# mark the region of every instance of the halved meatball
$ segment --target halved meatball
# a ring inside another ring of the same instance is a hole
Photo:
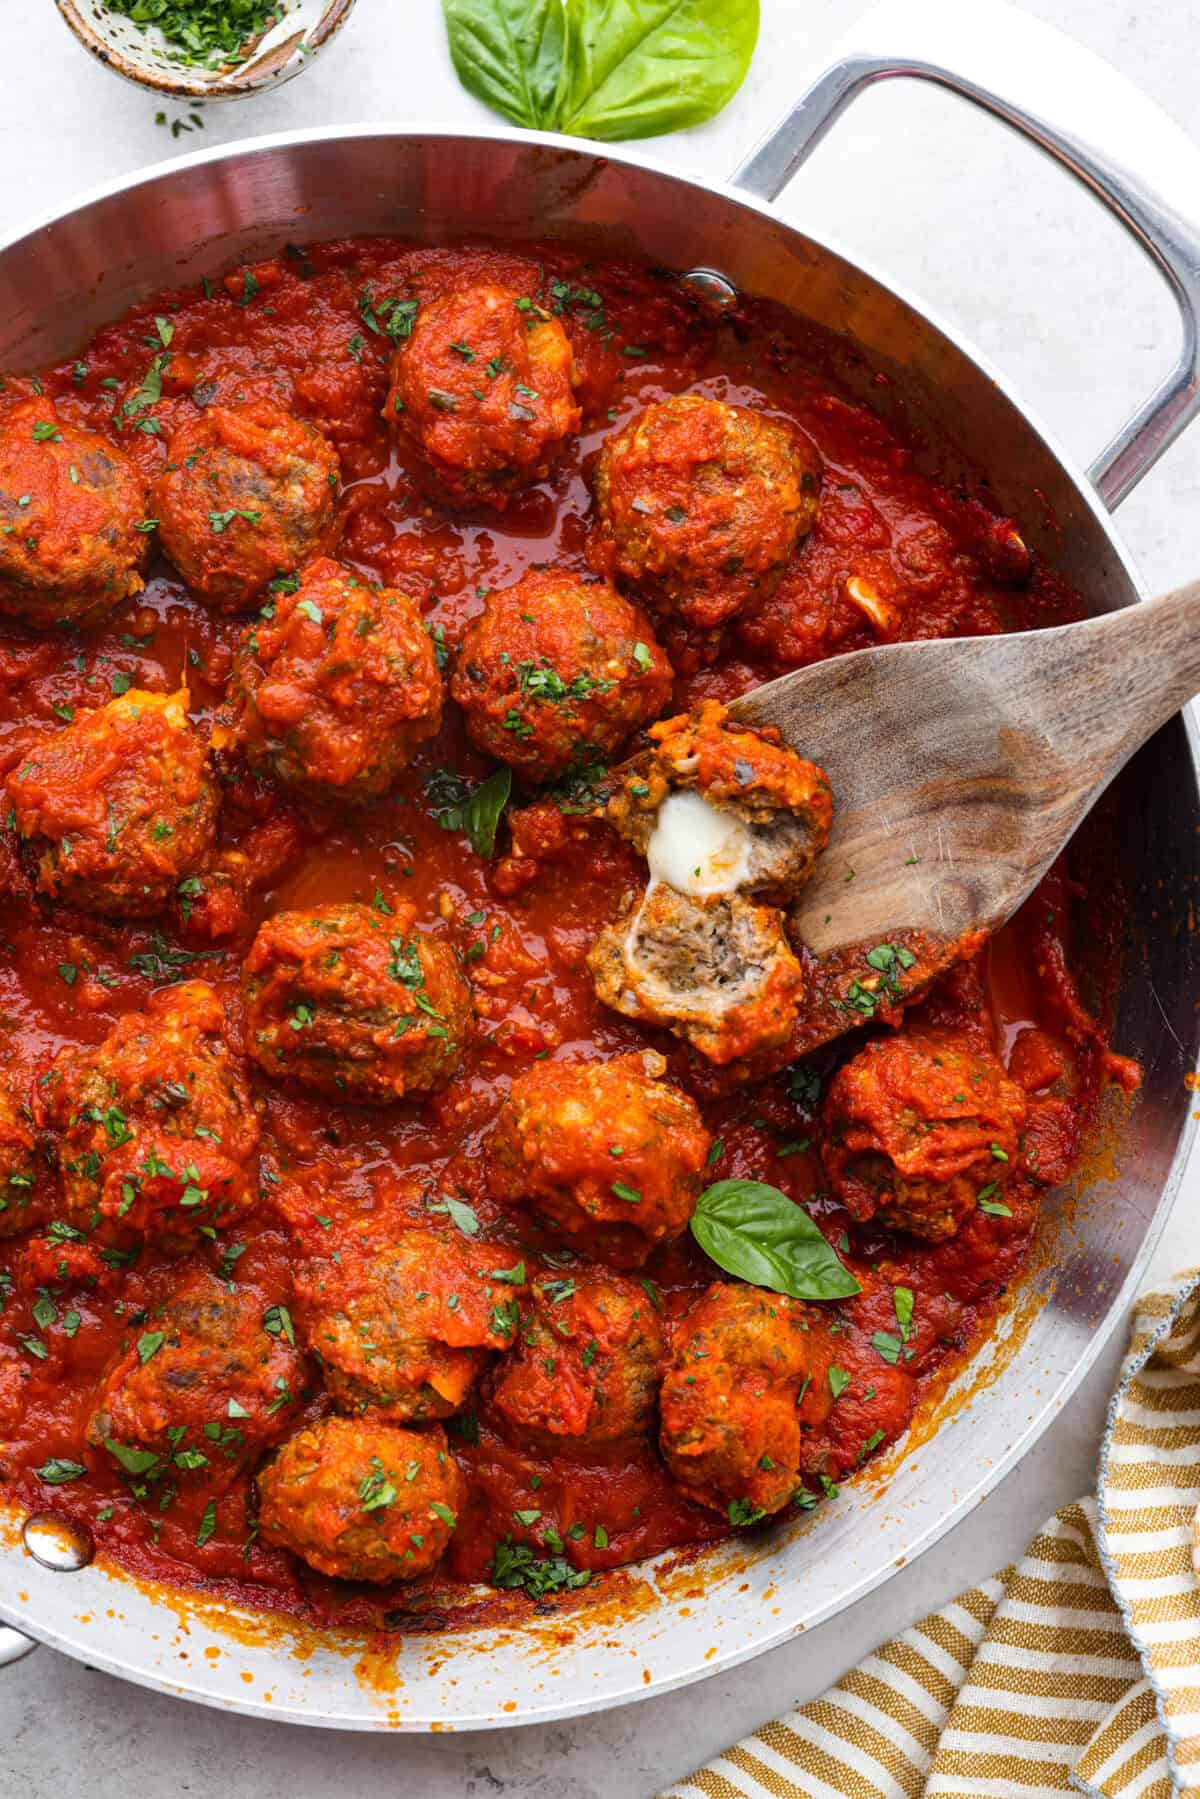
[[[198,1471],[207,1482],[225,1483],[284,1435],[305,1393],[309,1375],[304,1356],[289,1340],[288,1313],[253,1286],[232,1286],[205,1270],[187,1279],[161,1310],[144,1319],[105,1374],[86,1435],[96,1447],[134,1447],[155,1452],[170,1475]]]
[[[826,1094],[821,1152],[833,1189],[858,1221],[877,1215],[893,1226],[934,1242],[952,1237],[977,1204],[1003,1206],[1003,1189],[1017,1159],[1019,1137],[1026,1118],[1027,1098],[995,1057],[963,1049],[947,1036],[903,1032],[871,1042],[839,1070]]]
[[[652,405],[604,444],[595,473],[597,520],[588,545],[589,560],[596,571],[634,586],[651,606],[701,628],[716,627],[774,591],[792,554],[816,519],[821,477],[820,457],[809,439],[790,423],[695,394],[681,394]]]
[[[305,1342],[324,1368],[326,1387],[338,1408],[347,1413],[365,1413],[401,1422],[447,1417],[462,1408],[492,1351],[510,1348],[519,1327],[519,1300],[525,1291],[523,1263],[503,1248],[422,1230],[411,1230],[382,1245],[354,1242],[303,1267],[297,1277],[297,1322]]]
[[[104,615],[141,589],[149,536],[136,528],[145,521],[147,505],[143,483],[128,456],[105,438],[62,421],[48,398],[23,400],[0,418],[0,615],[43,629],[88,622]]]
[[[797,1487],[802,1444],[797,1409],[803,1383],[814,1367],[809,1325],[815,1314],[797,1301],[749,1286],[716,1282],[675,1326],[669,1363],[662,1386],[660,1448],[669,1471],[693,1499],[726,1515],[732,1524],[745,1524],[785,1506]]]
[[[121,1017],[101,1044],[62,1050],[34,1089],[40,1120],[55,1130],[66,1212],[71,1224],[121,1242],[151,1241],[167,1248],[186,1248],[250,1211],[257,1204],[259,1125],[241,1068],[225,1041],[226,1017],[220,995],[204,982],[189,982],[156,994],[146,1010]]]
[[[396,589],[371,586],[336,561],[321,558],[306,565],[296,591],[277,595],[271,618],[255,622],[243,636],[231,677],[232,737],[252,766],[283,784],[318,798],[363,803],[386,793],[419,744],[436,733],[440,723],[443,691],[433,645],[412,597]]]
[[[339,478],[338,455],[318,430],[268,402],[258,401],[234,407],[215,405],[177,431],[169,443],[167,464],[151,490],[150,505],[158,524],[160,544],[190,590],[218,612],[238,612],[258,603],[271,581],[333,547]]]
[[[526,1206],[560,1234],[616,1266],[639,1267],[657,1244],[680,1236],[687,1227],[698,1196],[710,1140],[693,1100],[659,1079],[667,1066],[661,1055],[648,1051],[590,1063],[536,1063],[516,1076],[489,1143],[490,1190],[504,1204]]]
[[[810,876],[828,841],[834,808],[826,772],[784,745],[775,729],[756,730],[738,724],[717,701],[705,701],[696,711],[661,721],[651,729],[652,748],[630,765],[606,809],[610,823],[649,860],[651,875],[693,895],[738,892],[765,894],[781,905],[793,898]]]
[[[605,1443],[646,1432],[654,1420],[663,1347],[662,1324],[642,1284],[598,1269],[561,1276],[544,1276],[533,1283],[533,1311],[523,1326],[515,1350],[498,1367],[491,1394],[493,1406],[518,1435],[553,1444],[568,1439],[584,1443]]]
[[[782,913],[776,908],[758,905],[738,894],[694,899],[665,884],[653,884],[637,906],[598,933],[587,960],[599,999],[622,1015],[670,1029],[714,1063],[724,1064],[787,1041],[803,995],[803,973],[784,933]]]
[[[439,1426],[410,1431],[376,1420],[328,1417],[292,1436],[257,1477],[260,1530],[265,1541],[286,1548],[320,1572],[335,1578],[376,1583],[413,1580],[433,1569],[445,1551],[466,1499],[465,1484]]]
[[[37,1195],[38,1173],[35,1138],[27,1107],[20,1102],[8,1081],[0,1077],[0,1238],[14,1236],[41,1220],[44,1208]]]
[[[383,415],[414,454],[415,472],[437,499],[458,506],[484,505],[503,511],[513,493],[545,477],[580,424],[581,413],[574,394],[576,373],[570,344],[561,323],[528,298],[500,285],[481,284],[449,292],[419,307],[410,337],[400,343],[391,364],[391,385]]]
[[[188,722],[186,689],[168,697],[132,689],[95,710],[78,714],[64,729],[40,742],[7,778],[6,791],[13,826],[35,865],[37,891],[87,911],[115,917],[148,917],[162,910],[209,853],[215,838],[220,796],[210,771],[207,743]]]
[[[610,759],[630,733],[656,716],[670,696],[674,673],[644,613],[605,583],[587,583],[561,570],[527,572],[514,586],[489,593],[483,612],[468,625],[459,647],[450,691],[465,713],[468,733],[479,748],[537,781],[551,780],[571,769]]]
[[[450,947],[412,929],[416,908],[399,907],[391,917],[351,902],[277,914],[261,926],[242,969],[248,1052],[266,1074],[336,1098],[368,1104],[385,1104],[445,1087],[459,1067],[471,1018],[471,993]]]

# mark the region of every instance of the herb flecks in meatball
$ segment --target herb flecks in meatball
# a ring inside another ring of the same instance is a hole
[[[421,1230],[408,1230],[389,1243],[347,1243],[333,1256],[313,1260],[297,1274],[297,1322],[304,1340],[323,1367],[326,1387],[339,1410],[404,1422],[450,1417],[464,1406],[491,1353],[511,1347],[520,1323],[519,1303],[525,1291],[525,1263],[503,1247]]]
[[[465,714],[468,731],[478,748],[538,781],[552,780],[571,770],[609,760],[632,732],[655,717],[669,698],[674,674],[645,614],[606,583],[585,582],[562,570],[528,572],[514,586],[488,594],[483,612],[466,628],[458,651],[451,692]]]
[[[167,1248],[189,1247],[251,1210],[257,1202],[258,1123],[239,1063],[225,1042],[226,1018],[220,996],[205,982],[190,982],[157,994],[145,1012],[127,1013],[99,1045],[63,1050],[35,1089],[43,1121],[55,1129],[67,1216],[74,1227],[125,1243],[146,1239]]]
[[[458,1069],[471,1019],[471,994],[450,947],[413,928],[415,909],[401,906],[389,917],[361,904],[333,904],[277,914],[261,926],[243,968],[248,1052],[266,1074],[330,1096],[366,1104],[385,1104],[444,1088]]]
[[[232,738],[252,766],[286,786],[317,798],[364,803],[385,794],[420,743],[435,734],[440,724],[443,692],[433,647],[414,600],[401,590],[371,586],[338,562],[323,558],[307,564],[294,591],[279,591],[267,616],[247,628],[237,655],[231,684]]]
[[[446,1549],[465,1503],[465,1484],[439,1426],[413,1431],[375,1420],[328,1417],[292,1436],[257,1477],[260,1527],[264,1541],[286,1548],[323,1574],[347,1580],[381,1583],[416,1579],[436,1566]]]
[[[38,1193],[38,1168],[35,1137],[28,1111],[6,1080],[0,1077],[0,1239],[16,1235],[40,1220],[43,1212]]]
[[[145,523],[147,504],[141,479],[125,453],[102,436],[62,421],[48,398],[20,402],[0,418],[0,615],[41,629],[85,623],[105,615],[141,589],[149,536],[137,527]]]
[[[238,612],[258,603],[273,580],[332,548],[339,477],[337,453],[316,428],[265,401],[234,407],[215,405],[180,429],[170,440],[167,463],[149,496],[163,550],[193,594],[219,612]]]
[[[209,768],[207,744],[188,722],[186,690],[167,697],[132,689],[96,710],[79,714],[62,730],[36,745],[8,777],[6,791],[13,826],[35,865],[38,891],[84,910],[116,917],[145,917],[161,911],[209,852],[214,841],[219,800]]]
[[[659,1079],[666,1067],[663,1057],[648,1051],[590,1063],[537,1063],[516,1076],[488,1146],[492,1193],[505,1204],[526,1206],[556,1232],[617,1266],[640,1267],[655,1246],[685,1232],[699,1193],[710,1139],[692,1099]]]
[[[657,1311],[642,1284],[596,1268],[538,1278],[532,1289],[533,1309],[523,1326],[514,1352],[497,1368],[490,1402],[516,1436],[552,1445],[557,1442],[604,1443],[639,1435],[653,1426],[660,1375],[664,1332]]]
[[[774,1048],[788,1040],[803,994],[803,973],[784,933],[782,912],[736,895],[698,900],[656,883],[638,905],[599,933],[587,958],[598,997],[615,1011],[644,1023],[664,1026],[679,1035],[713,1063],[724,1065],[759,1050]]]
[[[485,505],[501,511],[517,491],[545,477],[579,427],[581,415],[574,393],[575,365],[569,341],[561,323],[526,297],[503,286],[483,284],[450,291],[419,307],[410,336],[399,344],[391,365],[391,385],[383,414],[413,454],[415,471],[436,498],[455,506]]]
[[[163,1307],[136,1327],[104,1379],[88,1429],[88,1440],[98,1447],[131,1447],[154,1452],[159,1459],[158,1473],[172,1477],[197,1472],[206,1483],[225,1484],[285,1434],[308,1385],[305,1358],[290,1339],[287,1309],[270,1303],[258,1288],[233,1285],[206,1272],[190,1277]]]
[[[694,1499],[724,1514],[733,1525],[744,1525],[786,1506],[798,1484],[802,1437],[796,1409],[811,1363],[808,1309],[794,1300],[747,1286],[719,1283],[711,1286],[674,1328],[669,1365],[662,1385],[660,1447],[669,1471]]]
[[[1004,1213],[1004,1189],[1014,1168],[1027,1107],[1026,1097],[994,1056],[970,1052],[944,1037],[903,1032],[871,1042],[837,1072],[825,1099],[822,1156],[832,1187],[854,1217],[861,1221],[877,1215],[900,1230],[936,1242],[953,1236],[976,1206]]]
[[[816,519],[821,477],[820,457],[811,442],[792,423],[694,394],[681,394],[652,405],[604,444],[595,474],[597,520],[587,551],[595,570],[633,586],[651,606],[703,629],[718,626],[775,590],[793,553]]]

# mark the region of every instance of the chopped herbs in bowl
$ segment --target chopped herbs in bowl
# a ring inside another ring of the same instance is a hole
[[[256,92],[291,78],[333,37],[352,9],[355,0],[104,0],[84,7],[84,0],[56,0],[61,14],[80,42],[101,61],[129,79],[168,96],[184,99],[232,98]]]

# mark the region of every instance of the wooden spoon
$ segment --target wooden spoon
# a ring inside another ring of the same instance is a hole
[[[944,947],[944,954],[922,954],[906,980],[897,965],[885,970],[885,998],[925,983],[966,935],[993,931],[1020,906],[1116,774],[1146,739],[1200,689],[1200,588],[1199,582],[1152,601],[1078,623],[1010,635],[898,643],[835,658],[765,684],[737,701],[730,711],[746,723],[777,726],[788,743],[828,771],[836,805],[830,844],[792,909],[791,925],[824,968],[852,974],[871,945],[896,944],[906,931]],[[810,1046],[864,1021],[833,994],[824,1024],[814,1018]]]

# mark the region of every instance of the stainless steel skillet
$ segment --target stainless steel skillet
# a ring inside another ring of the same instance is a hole
[[[625,155],[508,131],[405,130],[389,125],[287,134],[189,158],[106,187],[0,249],[0,367],[26,367],[68,354],[97,326],[146,293],[295,240],[378,232],[442,241],[475,236],[560,236],[603,253],[632,252],[679,269],[711,268],[745,291],[768,294],[861,349],[863,397],[920,425],[930,467],[975,487],[982,459],[996,502],[1022,520],[1030,538],[1102,612],[1137,601],[1141,588],[1107,516],[1200,407],[1196,317],[1200,286],[1200,152],[1116,73],[1001,0],[890,0],[857,28],[844,50],[726,188],[680,179]],[[563,1630],[538,1619],[526,1630],[396,1639],[397,1685],[363,1684],[353,1654],[322,1646],[297,1661],[282,1636],[121,1578],[96,1563],[68,1574],[44,1566],[22,1545],[20,1518],[0,1550],[0,1604],[9,1656],[41,1640],[115,1674],[213,1705],[325,1727],[422,1730],[546,1720],[664,1691],[752,1656],[849,1605],[926,1547],[1000,1479],[1044,1429],[1118,1325],[1176,1192],[1194,1132],[1185,1082],[1200,1049],[1200,959],[1186,920],[1197,877],[1200,813],[1194,728],[1177,720],[1141,752],[1116,788],[1130,917],[1116,1040],[1146,1071],[1139,1104],[1106,1122],[1118,1134],[1120,1179],[1047,1205],[1036,1269],[1005,1330],[1021,1349],[1007,1366],[1003,1339],[985,1345],[936,1435],[913,1457],[896,1456],[884,1498],[875,1483],[850,1487],[818,1513],[752,1543],[709,1549],[685,1576],[646,1567],[647,1603],[614,1619],[601,1604]],[[1049,150],[1107,203],[1157,263],[1180,303],[1183,343],[1178,363],[1088,475],[1077,469],[983,359],[878,271],[777,220],[768,204],[848,102],[868,83],[903,74],[933,80],[969,97]],[[891,388],[869,386],[875,368],[893,376]]]

